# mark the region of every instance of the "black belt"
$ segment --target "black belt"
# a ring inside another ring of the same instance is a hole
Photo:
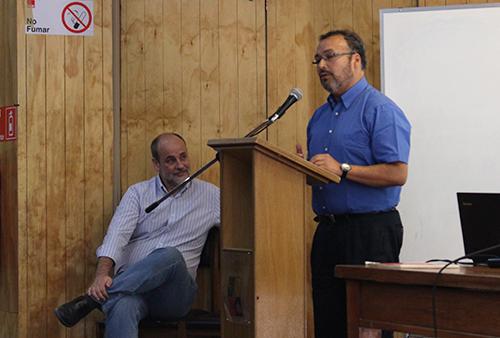
[[[343,221],[352,219],[356,219],[381,215],[383,215],[395,212],[397,210],[394,208],[388,211],[374,212],[363,213],[341,214],[333,214],[317,215],[314,219],[315,222],[322,223],[326,223],[333,224],[339,221]]]

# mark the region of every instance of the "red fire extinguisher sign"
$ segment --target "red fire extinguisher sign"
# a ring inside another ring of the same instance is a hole
[[[0,107],[0,141],[9,141],[16,140],[17,136],[17,106],[8,106],[6,107]]]

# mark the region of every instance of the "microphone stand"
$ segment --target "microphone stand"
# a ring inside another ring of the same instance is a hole
[[[149,205],[145,210],[146,213],[150,213],[152,211],[157,207],[165,200],[176,193],[184,187],[195,178],[208,169],[214,164],[219,161],[219,154],[217,153],[213,159],[204,165],[194,173],[186,178],[185,180],[166,193],[163,197]],[[277,120],[280,116],[274,114],[264,121],[251,131],[243,137],[253,137],[257,135],[266,129]]]

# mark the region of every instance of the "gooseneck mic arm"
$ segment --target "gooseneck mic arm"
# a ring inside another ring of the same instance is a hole
[[[251,137],[255,136],[267,128],[277,120],[283,116],[286,111],[296,102],[301,99],[303,95],[301,90],[298,88],[294,88],[290,91],[289,95],[282,105],[279,107],[275,113],[251,131],[244,137]],[[179,191],[191,181],[209,168],[220,159],[217,153],[214,159],[213,159],[172,189],[172,190],[167,192],[163,197],[149,205],[145,210],[146,213],[150,213],[152,211],[157,207],[165,200]]]

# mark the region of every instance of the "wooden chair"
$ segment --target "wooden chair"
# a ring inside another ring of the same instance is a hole
[[[220,237],[218,227],[213,227],[209,232],[207,239],[202,252],[197,274],[198,293],[197,298],[190,312],[184,317],[179,319],[165,320],[157,320],[150,318],[146,318],[139,323],[139,338],[186,338],[209,337],[215,338],[220,337],[220,305],[219,301],[220,297]],[[96,338],[104,337],[105,324],[104,321],[99,321],[96,327]]]

